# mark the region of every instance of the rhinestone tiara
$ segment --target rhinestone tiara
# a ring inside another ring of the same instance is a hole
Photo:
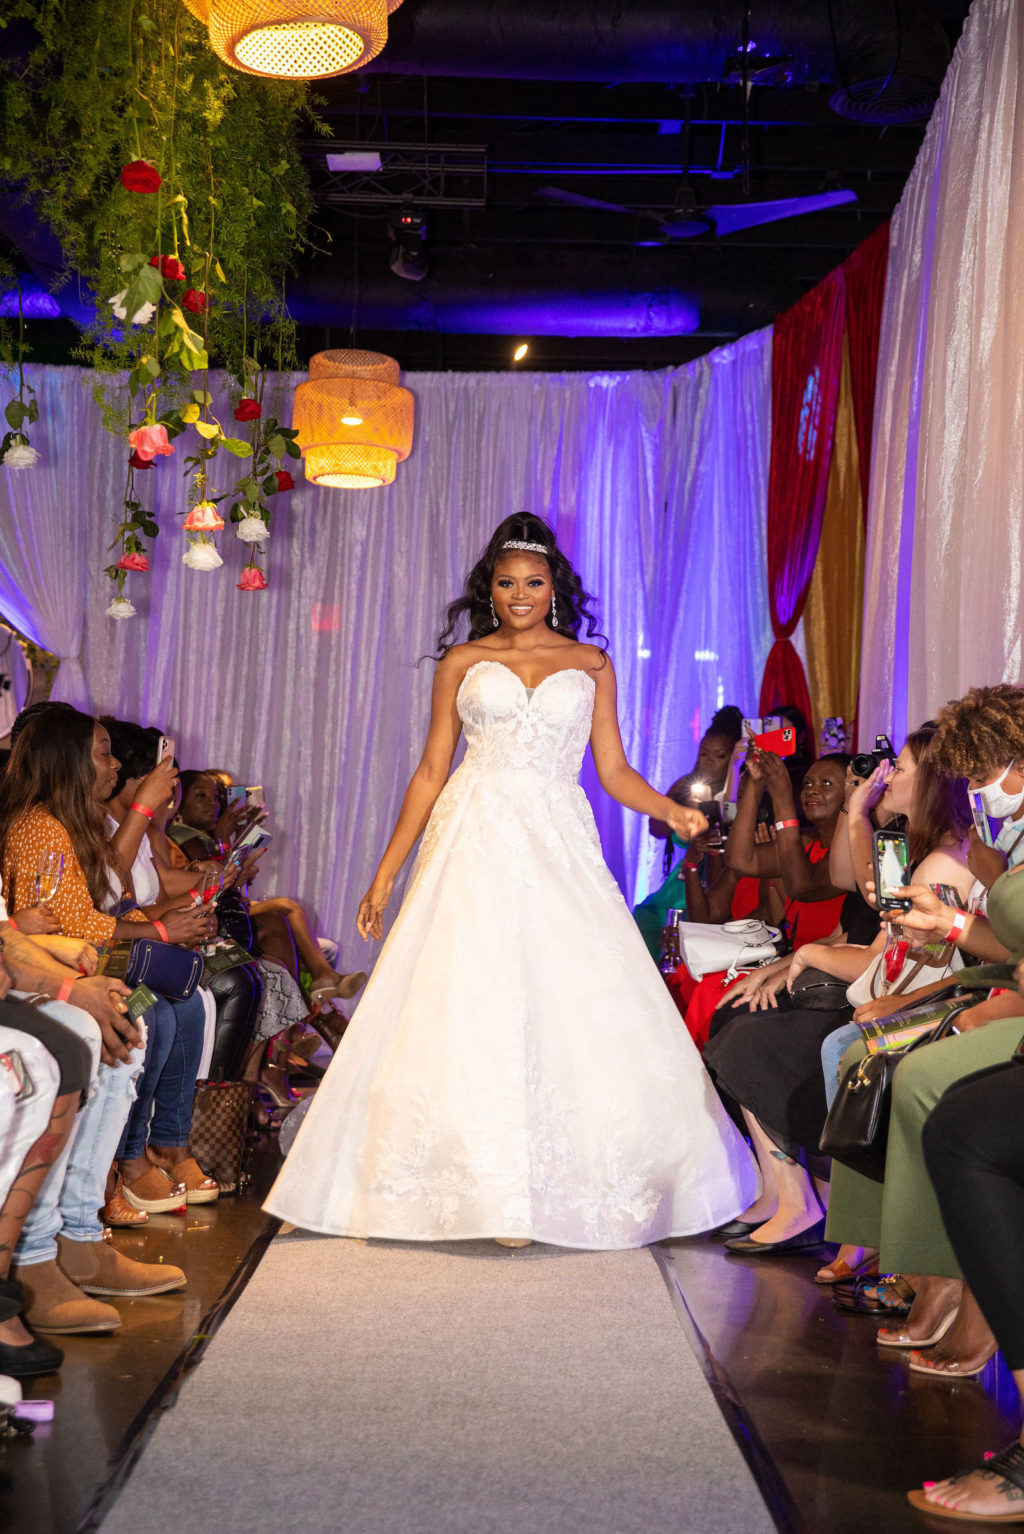
[[[535,552],[547,556],[548,552],[546,546],[541,543],[517,540],[506,540],[501,547],[504,549],[512,549],[531,552]]]

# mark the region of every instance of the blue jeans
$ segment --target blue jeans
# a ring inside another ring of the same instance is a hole
[[[205,1007],[198,991],[186,1002],[171,1001],[163,997],[145,1015],[148,1037],[144,1069],[116,1156],[119,1161],[142,1157],[150,1139],[157,1147],[186,1145],[191,1125],[194,1092],[203,1049],[205,1025]]]
[[[828,1036],[822,1045],[821,1053],[826,1099],[829,1109],[838,1091],[839,1083],[838,1073],[841,1060],[847,1048],[863,1036],[863,1030],[855,1023],[848,1023]]]
[[[15,1253],[16,1264],[25,1267],[57,1259],[57,1234],[79,1242],[96,1242],[104,1237],[99,1211],[104,1202],[106,1178],[132,1104],[144,1059],[140,1049],[131,1063],[110,1067],[99,1063],[100,1035],[95,1020],[80,1008],[52,1000],[40,1006],[42,1011],[83,1038],[94,1053],[94,1081],[88,1098],[79,1113],[67,1143],[51,1169],[27,1217]]]

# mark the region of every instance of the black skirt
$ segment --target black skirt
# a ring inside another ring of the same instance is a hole
[[[786,1009],[735,1013],[714,1030],[705,1054],[705,1064],[720,1092],[750,1112],[779,1147],[789,1155],[816,1157],[827,1111],[821,1055],[823,1040],[850,1020],[853,1008],[847,1006],[833,1011]]]

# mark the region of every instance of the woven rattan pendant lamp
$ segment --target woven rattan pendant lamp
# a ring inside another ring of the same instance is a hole
[[[323,78],[347,73],[362,67],[380,53],[387,40],[387,15],[398,7],[402,0],[183,0],[190,10],[208,27],[211,47],[226,64],[243,72],[279,78]]]
[[[351,349],[320,352],[311,357],[309,381],[296,386],[293,419],[304,458],[306,478],[320,485],[338,488],[374,488],[394,482],[397,463],[409,457],[413,440],[414,402],[411,392],[399,386],[400,368],[396,360],[383,354]]]

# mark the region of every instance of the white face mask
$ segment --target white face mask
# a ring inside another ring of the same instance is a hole
[[[1011,762],[996,781],[980,788],[977,792],[986,813],[993,818],[1003,819],[1015,812],[1020,806],[1022,795],[1020,791],[1015,794],[1006,793],[1003,788],[1007,776],[1013,771],[1016,764]]]

